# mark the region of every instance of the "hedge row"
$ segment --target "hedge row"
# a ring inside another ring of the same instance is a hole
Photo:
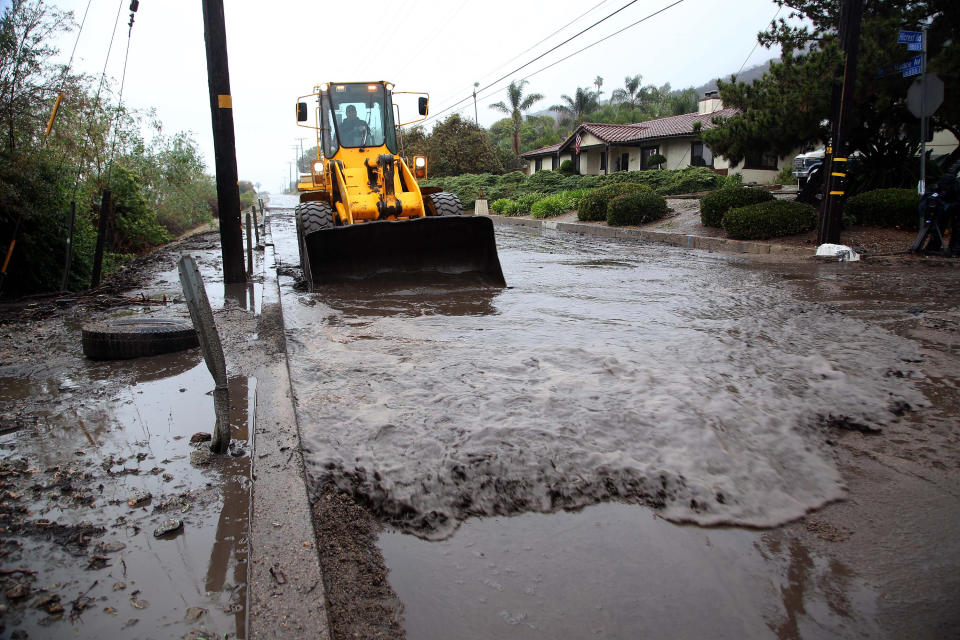
[[[773,200],[731,209],[723,217],[723,228],[727,231],[730,238],[751,240],[772,238],[793,235],[816,229],[818,220],[816,209],[809,205],[793,201]]]
[[[725,177],[706,167],[690,167],[679,170],[658,170],[619,172],[605,175],[578,175],[555,171],[540,171],[529,177],[520,172],[514,172],[502,175],[486,174],[467,174],[455,177],[433,178],[421,182],[421,186],[438,187],[458,195],[466,210],[472,209],[481,192],[491,203],[503,199],[517,200],[521,196],[529,194],[551,195],[562,192],[597,188],[608,184],[627,183],[647,186],[660,195],[668,195],[711,190],[739,183],[739,176]]]
[[[846,211],[853,219],[853,223],[871,226],[898,228],[909,230],[917,230],[919,225],[919,209],[920,197],[914,189],[895,189],[891,188],[868,191],[849,198],[846,203]]]
[[[773,195],[768,191],[760,189],[741,187],[725,187],[704,196],[700,199],[701,222],[704,226],[713,227],[722,227],[724,214],[731,209],[773,200]]]

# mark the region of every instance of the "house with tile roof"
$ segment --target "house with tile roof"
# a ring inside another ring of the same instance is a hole
[[[724,175],[741,173],[744,183],[772,183],[781,167],[791,167],[795,153],[780,157],[759,150],[736,165],[731,165],[725,158],[713,155],[708,147],[700,140],[696,129],[704,130],[714,128],[713,117],[730,117],[739,113],[739,108],[724,108],[716,92],[708,92],[699,103],[697,112],[626,125],[594,123],[583,123],[562,143],[527,152],[520,156],[529,161],[528,176],[539,170],[556,170],[564,160],[571,160],[579,174],[598,175],[621,171],[632,171],[647,168],[647,159],[653,155],[663,155],[667,160],[656,168],[679,169],[691,166],[709,167]]]

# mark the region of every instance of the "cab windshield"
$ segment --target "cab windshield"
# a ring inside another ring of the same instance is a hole
[[[391,151],[395,152],[395,134],[393,129],[392,106],[382,84],[372,83],[368,84],[334,84],[329,87],[329,110],[328,117],[335,123],[339,145],[345,147],[374,147],[386,144]]]

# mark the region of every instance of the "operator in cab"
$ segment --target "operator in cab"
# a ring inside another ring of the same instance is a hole
[[[353,105],[346,106],[346,117],[342,121],[339,128],[340,132],[341,144],[352,147],[359,146],[364,143],[364,134],[367,130],[367,124],[357,117],[357,108]]]

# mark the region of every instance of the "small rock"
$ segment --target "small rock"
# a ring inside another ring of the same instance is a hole
[[[215,455],[210,451],[206,449],[199,449],[191,451],[190,458],[191,464],[198,466],[206,466],[211,464],[215,460]]]
[[[186,612],[185,621],[189,623],[194,623],[198,621],[207,613],[206,609],[199,607],[189,607]]]
[[[102,610],[106,613],[111,615],[115,615],[117,614],[117,610],[112,607],[108,606],[107,606]]]
[[[127,586],[125,582],[120,581],[115,583],[114,584],[112,588],[113,591],[125,590]]]
[[[182,530],[184,525],[182,520],[178,519],[170,519],[163,522],[153,533],[154,537],[160,538],[166,535]]]
[[[168,482],[172,481],[174,478],[173,474],[167,473],[163,473],[162,476],[164,482]]]
[[[136,491],[128,500],[128,505],[131,507],[138,507],[143,505],[152,499],[152,494],[148,492],[142,491]]]
[[[58,602],[51,602],[45,609],[49,615],[58,615],[63,613],[64,609],[62,605]]]
[[[114,553],[122,550],[126,548],[126,544],[118,541],[114,541],[110,542],[101,542],[96,545],[96,550],[100,553]]]
[[[34,608],[42,609],[54,602],[59,602],[60,595],[52,592],[47,592],[39,595],[34,601],[31,606]]]
[[[203,442],[212,441],[212,435],[208,433],[203,432],[199,432],[192,435],[190,440],[191,444],[197,444]]]
[[[11,600],[15,600],[23,598],[29,595],[31,591],[30,585],[25,583],[19,583],[6,591],[6,597]]]

